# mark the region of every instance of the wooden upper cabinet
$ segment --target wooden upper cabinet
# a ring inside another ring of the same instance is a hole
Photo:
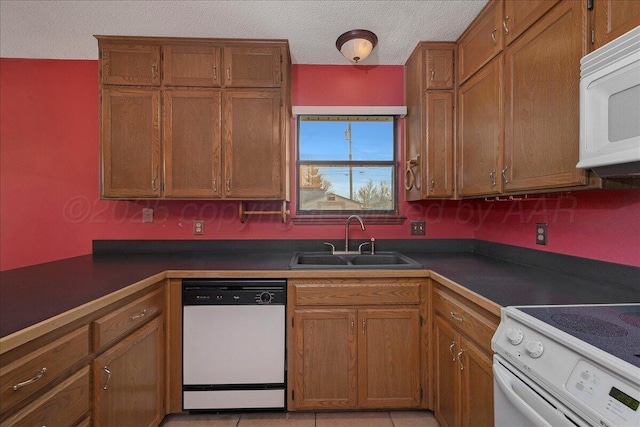
[[[501,55],[482,69],[458,89],[458,157],[458,195],[463,196],[473,196],[499,194],[502,190],[502,181],[499,177],[500,171],[503,132],[502,77],[503,59]]]
[[[423,192],[425,198],[445,198],[454,197],[454,149],[453,138],[454,128],[453,93],[449,91],[443,91],[437,92],[429,91],[424,94],[424,113],[426,117],[426,156],[424,160],[426,164],[425,185]]]
[[[103,84],[118,85],[155,86],[160,86],[160,46],[156,45],[119,42],[117,43],[100,43],[101,76]]]
[[[220,87],[221,77],[221,70],[220,66],[221,54],[221,49],[217,46],[206,44],[201,45],[169,45],[163,46],[163,84],[170,86]]]
[[[506,192],[534,188],[540,189],[585,184],[585,171],[577,168],[579,145],[579,107],[580,59],[586,52],[587,47],[583,36],[585,27],[585,2],[567,1],[558,5],[505,50],[505,117],[504,158],[501,178]]]
[[[623,34],[640,25],[640,1],[636,0],[594,0],[594,36],[595,42],[593,48],[596,49],[613,40]]]
[[[225,92],[224,97],[223,141],[224,149],[224,167],[225,173],[223,193],[226,198],[245,199],[249,198],[280,199],[284,196],[283,177],[285,167],[283,141],[281,133],[281,91],[267,90],[257,90],[249,91],[235,90]]]
[[[148,198],[159,197],[161,193],[160,109],[160,90],[102,87],[101,140],[102,196],[120,198]]]
[[[561,0],[529,0],[525,1],[519,0],[504,0],[504,13],[503,26],[502,30],[505,36],[506,45],[508,45],[559,2]]]
[[[215,198],[221,195],[222,182],[221,157],[221,92],[214,90],[166,90],[164,94],[164,126],[163,147],[165,163],[165,196],[185,198]]]
[[[444,48],[440,49],[434,48],[427,48],[424,56],[425,64],[424,68],[425,90],[442,89],[453,89],[454,79],[453,69],[454,61],[454,50],[451,48]]]
[[[454,196],[453,172],[454,168],[453,143],[454,126],[453,93],[454,76],[453,72],[455,44],[440,42],[420,42],[405,65],[405,96],[408,112],[405,121],[405,173],[404,177],[405,199],[409,201],[430,198],[450,198]]]
[[[503,5],[502,0],[490,0],[489,2],[463,34],[458,41],[458,53],[457,72],[459,85],[468,79],[468,78],[486,64],[502,50],[504,41],[503,34]]]
[[[282,69],[283,53],[279,47],[257,46],[231,46],[224,48],[224,85],[227,87],[258,87],[273,88],[281,86],[283,78]]]

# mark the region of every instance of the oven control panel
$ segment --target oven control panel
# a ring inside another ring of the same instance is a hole
[[[639,389],[614,378],[609,373],[581,359],[576,365],[565,385],[567,390],[593,410],[605,417],[612,422],[611,426],[633,426],[640,425],[640,393]]]

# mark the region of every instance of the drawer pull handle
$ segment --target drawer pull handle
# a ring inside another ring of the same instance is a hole
[[[362,330],[363,336],[366,332],[366,319],[363,319],[362,322]]]
[[[454,353],[453,352],[453,348],[455,347],[456,343],[457,342],[453,341],[452,342],[449,348],[449,351],[452,357],[452,361],[454,362],[456,361],[456,357]]]
[[[147,310],[145,309],[140,312],[135,314],[130,317],[130,321],[131,319],[132,321],[140,318],[144,318],[146,316]]]
[[[21,382],[17,384],[12,387],[14,391],[16,391],[20,388],[28,385],[37,381],[41,379],[43,375],[47,372],[47,368],[43,366],[43,368],[39,370],[37,374],[33,377],[25,381]]]
[[[353,335],[354,333],[354,319],[351,319],[350,322],[350,334]]]
[[[112,373],[106,364],[103,368],[103,371],[107,374],[107,378],[104,384],[103,389],[103,390],[107,390],[107,387],[109,382],[111,378]]]
[[[231,80],[231,72],[230,67],[227,67],[226,71],[227,75],[227,80]]]
[[[213,69],[213,80],[216,81],[218,80],[217,73],[217,66],[214,66]]]
[[[463,369],[464,371],[464,365],[463,365],[460,357],[464,352],[464,350],[462,349],[458,352],[457,357],[457,359],[459,363],[461,372]]]
[[[496,31],[497,33],[497,28],[493,28],[495,29],[491,32],[491,38],[494,46],[498,45],[497,44],[497,40],[495,36]]]
[[[492,186],[496,186],[497,184],[495,179],[496,169],[493,169],[489,174],[490,179]]]
[[[510,32],[507,25],[507,20],[509,19],[509,15],[508,17],[507,15],[503,21],[503,25],[505,32],[506,35],[509,35],[510,33]]]
[[[435,70],[432,69],[431,72],[431,81],[433,81],[435,77]]]
[[[509,181],[506,175],[506,172],[509,166],[504,166],[501,172],[503,179],[504,184],[508,184],[509,182]]]
[[[464,319],[456,314],[455,312],[451,311],[450,314],[453,319],[459,322],[464,322]]]

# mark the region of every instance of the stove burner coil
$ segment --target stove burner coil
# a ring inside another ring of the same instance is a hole
[[[553,314],[550,318],[559,325],[572,330],[588,334],[604,337],[621,337],[628,334],[627,330],[613,323],[585,315],[569,314]]]

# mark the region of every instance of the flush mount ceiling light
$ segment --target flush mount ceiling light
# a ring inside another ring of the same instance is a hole
[[[356,63],[365,59],[377,45],[378,40],[376,35],[370,31],[361,29],[357,29],[346,32],[337,38],[336,45],[337,49],[348,59],[353,62]]]

